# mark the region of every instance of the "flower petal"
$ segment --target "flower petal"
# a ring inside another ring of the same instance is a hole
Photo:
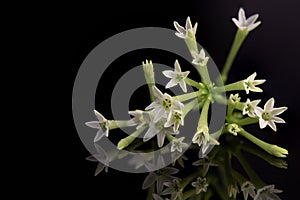
[[[166,88],[170,88],[178,84],[180,82],[174,78],[170,80],[165,87]]]
[[[149,128],[145,135],[144,136],[143,141],[145,142],[149,140],[155,136],[158,132],[154,127],[149,127]]]
[[[278,117],[272,117],[272,120],[274,120],[274,122],[279,123],[286,123],[282,118]]]
[[[258,19],[259,15],[260,14],[255,14],[253,15],[246,20],[247,27],[248,26],[252,24],[254,24],[254,22]]]
[[[157,141],[158,147],[162,147],[164,143],[165,135],[162,131],[158,133],[157,136]]]
[[[259,107],[255,107],[255,112],[257,116],[261,117],[263,112],[265,111],[263,109]]]
[[[98,112],[99,111],[94,110],[94,114],[95,114],[100,123],[107,121],[105,117],[104,119],[104,116]]]
[[[180,25],[179,24],[178,22],[174,21],[174,24],[173,22],[175,29],[179,32],[177,33],[181,33],[185,35],[186,34],[186,30],[184,29],[185,28]]]
[[[193,29],[192,28],[192,24],[189,16],[188,15],[186,22],[186,26],[185,24],[186,31]]]
[[[265,128],[267,125],[268,123],[269,122],[261,118],[259,118],[259,125],[261,129]]]
[[[241,26],[239,22],[236,18],[232,18],[232,20],[236,26],[240,29],[241,29]]]
[[[274,108],[271,112],[271,113],[273,116],[278,115],[282,113],[286,110],[287,110],[287,107],[280,107],[278,108]]]
[[[159,99],[160,99],[164,98],[163,94],[155,85],[153,86],[152,87],[153,95]]]
[[[241,22],[242,24],[243,25],[244,25],[246,21],[246,19],[245,12],[243,8],[240,8],[239,11],[238,16],[240,24]]]
[[[268,123],[268,124],[276,133],[277,129],[276,126],[273,120],[269,120]]]
[[[90,122],[86,122],[85,124],[90,127],[92,128],[99,129],[100,129],[100,125],[98,121],[92,121]]]
[[[183,91],[183,92],[187,92],[186,84],[184,80],[180,80],[179,84],[181,88]]]
[[[168,78],[172,78],[176,77],[176,73],[170,70],[166,70],[162,72],[164,75],[165,76]]]
[[[248,31],[252,31],[253,30],[261,24],[261,21],[259,21],[254,24],[252,24],[248,27]]]
[[[273,109],[275,100],[274,102],[274,98],[270,98],[266,103],[264,106],[264,110],[268,112],[271,112]]]
[[[174,64],[175,70],[175,72],[181,72],[181,68],[179,63],[177,59]]]
[[[152,172],[151,171],[145,179],[142,186],[142,189],[146,189],[150,187],[150,186],[154,184],[157,178],[155,174]]]
[[[94,142],[97,142],[106,134],[101,131],[103,130],[98,130],[98,131],[94,139]]]

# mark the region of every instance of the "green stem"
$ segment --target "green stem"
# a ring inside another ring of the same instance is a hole
[[[154,185],[156,184],[153,184],[148,190],[146,200],[153,200],[153,193],[155,192],[155,188]]]
[[[195,98],[202,94],[202,92],[200,91],[195,91],[197,92],[193,92],[181,95],[175,96],[173,97],[174,99],[179,101],[181,102],[186,101],[190,99]]]
[[[120,128],[128,127],[131,125],[128,125],[128,120],[108,120],[109,128],[109,130]]]
[[[185,117],[188,113],[189,112],[193,109],[198,105],[198,101],[199,100],[195,99],[193,100],[188,103],[184,105],[183,110],[182,116]]]
[[[241,126],[252,124],[258,123],[259,122],[259,118],[257,117],[253,118],[249,117],[245,117],[247,118],[244,118],[238,121],[237,123]]]
[[[125,148],[133,142],[141,133],[145,130],[146,126],[144,126],[138,129],[130,135],[125,138],[124,138],[119,141],[118,146],[117,144],[118,149],[123,149]]]
[[[194,87],[198,89],[201,89],[201,85],[197,82],[189,78],[185,78],[185,82],[189,85]]]
[[[210,86],[212,85],[210,77],[208,70],[207,65],[203,66],[195,66],[197,70],[201,77],[203,83],[207,85],[205,86]]]
[[[207,98],[202,108],[201,114],[199,120],[197,129],[199,129],[203,127],[207,127],[208,125],[207,123],[208,113],[210,102]]]
[[[255,172],[244,157],[240,152],[235,152],[234,154],[242,166],[253,183],[256,187],[256,188],[260,188],[264,186],[265,186],[265,184],[261,179]]]
[[[230,51],[228,55],[225,63],[221,73],[221,78],[223,81],[223,83],[226,83],[228,75],[229,72],[233,62],[242,44],[246,37],[247,37],[248,33],[247,29],[242,31],[243,30],[238,29],[235,36],[234,41],[231,47]]]
[[[257,138],[243,129],[243,128],[240,129],[242,130],[238,133],[243,136],[261,148],[270,154],[279,157],[287,157],[285,156],[289,153],[288,152],[286,149],[279,147],[276,145],[270,144],[263,141]]]
[[[195,195],[195,189],[191,189],[183,193],[183,198],[184,200],[189,198],[194,195]]]

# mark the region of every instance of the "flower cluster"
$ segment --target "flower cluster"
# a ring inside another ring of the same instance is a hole
[[[87,126],[98,130],[94,139],[95,144],[105,136],[109,137],[109,130],[125,127],[136,126],[135,131],[127,137],[121,139],[118,144],[119,150],[131,147],[132,142],[142,134],[143,144],[156,138],[156,144],[146,151],[161,150],[164,146],[166,137],[170,144],[169,152],[179,154],[172,154],[172,158],[184,167],[183,160],[185,151],[189,149],[192,151],[196,149],[201,160],[196,166],[203,165],[203,169],[183,179],[173,176],[179,171],[175,168],[169,167],[149,173],[143,185],[144,190],[151,187],[153,192],[152,197],[157,200],[163,199],[180,200],[199,195],[199,200],[201,195],[211,192],[210,186],[217,188],[219,183],[213,179],[206,178],[210,166],[219,166],[220,162],[225,167],[224,174],[226,178],[227,192],[228,198],[236,198],[241,189],[245,200],[250,196],[255,199],[280,198],[275,194],[282,191],[274,189],[274,185],[266,185],[255,177],[250,177],[253,173],[249,172],[249,168],[243,159],[238,145],[231,145],[223,144],[219,147],[213,148],[220,145],[220,136],[228,137],[229,144],[241,136],[249,140],[262,149],[268,156],[285,157],[289,153],[286,149],[263,141],[246,131],[248,125],[256,124],[262,129],[268,126],[273,130],[277,131],[276,123],[286,123],[283,119],[277,116],[285,111],[288,107],[274,107],[275,101],[273,97],[269,99],[262,108],[260,104],[262,100],[258,99],[251,100],[247,95],[251,92],[262,93],[261,84],[265,83],[266,79],[256,79],[257,73],[255,72],[245,79],[227,84],[227,76],[239,49],[249,32],[253,30],[260,25],[260,21],[256,22],[258,13],[246,19],[245,12],[241,7],[237,19],[231,19],[238,28],[232,47],[219,77],[213,80],[209,72],[209,67],[210,58],[203,48],[199,49],[196,39],[197,23],[193,26],[190,17],[186,18],[185,28],[174,21],[176,31],[175,35],[184,40],[191,55],[190,63],[196,70],[200,76],[201,80],[193,80],[189,78],[190,71],[183,71],[177,59],[174,64],[174,70],[166,70],[161,72],[168,80],[165,89],[179,86],[184,93],[175,97],[161,91],[155,83],[155,68],[151,60],[142,63],[143,72],[149,89],[150,99],[148,106],[127,112],[132,117],[128,120],[108,120],[101,114],[95,110],[97,121],[86,122]],[[227,110],[224,124],[216,131],[210,130],[208,119],[212,104],[226,104]],[[190,142],[186,139],[189,133],[183,132],[180,128],[184,126],[185,118],[193,109],[200,112],[197,127],[194,131]],[[232,156],[236,157],[249,174],[249,178],[242,177],[239,173],[234,170],[230,173],[231,169],[230,160]],[[276,162],[272,162],[266,155],[265,160],[282,168],[287,165],[280,165]],[[211,150],[216,153],[208,158],[208,154]],[[136,167],[142,166],[145,162],[139,161]],[[188,92],[187,86],[193,88],[194,92]],[[219,164],[211,165],[213,159]],[[101,170],[110,164],[101,165]],[[214,159],[215,155],[219,155],[219,159]],[[225,91],[229,96],[222,95]],[[222,150],[222,145],[227,147]],[[193,189],[187,189],[189,185]],[[156,181],[156,188],[153,187]],[[138,148],[134,145],[133,149]]]

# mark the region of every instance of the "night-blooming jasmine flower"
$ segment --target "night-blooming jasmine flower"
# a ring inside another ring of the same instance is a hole
[[[191,183],[192,186],[196,188],[196,194],[200,194],[202,191],[205,192],[207,191],[207,188],[209,185],[207,182],[206,178],[203,178],[199,177],[198,176],[197,181]]]
[[[239,10],[238,17],[238,21],[236,18],[232,18],[232,20],[239,29],[243,31],[244,30],[248,31],[249,32],[251,31],[261,24],[261,22],[260,21],[256,22],[256,21],[259,16],[258,14],[253,15],[247,19],[246,20],[245,12],[243,8],[240,8]]]
[[[238,192],[239,194],[239,189],[236,183],[232,184],[230,184],[226,187],[228,187],[228,196],[231,198],[236,199],[236,196]]]
[[[177,31],[175,34],[179,37],[183,39],[187,39],[189,37],[195,37],[196,32],[198,24],[196,22],[193,28],[191,21],[189,16],[186,21],[185,28],[179,25],[178,22],[175,21],[174,24],[174,26]]]
[[[267,185],[260,189],[258,189],[256,196],[255,195],[254,200],[266,200],[270,199],[275,200],[280,200],[280,199],[276,194],[276,193],[280,193],[283,191],[281,190],[276,189],[275,190],[274,185]]]
[[[145,125],[146,123],[145,119],[144,121],[144,116],[146,113],[144,111],[140,110],[136,110],[134,111],[130,111],[127,113],[133,116],[133,118],[132,119],[128,121],[128,123],[133,125],[137,125],[136,129],[138,129]]]
[[[177,173],[178,173],[179,170],[175,168],[171,167],[167,167],[163,168],[153,172],[150,172],[143,182],[142,189],[146,189],[153,185],[156,181],[156,188],[159,194],[160,193],[161,193],[163,189],[164,183],[167,181],[171,181],[174,179],[176,179],[176,177],[172,176]]]
[[[192,62],[194,65],[202,67],[207,65],[207,63],[209,59],[209,57],[206,57],[205,52],[202,48],[200,51],[200,53],[194,52],[196,51],[191,52],[193,58]]]
[[[154,199],[155,200],[168,200],[170,199],[166,198],[165,199],[160,196],[156,194],[152,194],[152,195]]]
[[[206,152],[210,145],[219,145],[219,142],[212,137],[210,135],[208,132],[208,128],[206,127],[202,128],[199,128],[197,132],[195,134],[192,140],[193,143],[197,143],[200,147],[201,145],[201,151],[200,149],[199,156],[201,153],[204,154]]]
[[[255,109],[260,102],[262,100],[258,100],[250,101],[250,99],[247,99],[244,105],[243,110],[243,115],[246,115],[247,113],[248,116],[253,118],[256,117],[255,110]]]
[[[253,199],[256,194],[255,190],[255,186],[249,181],[245,181],[241,186],[241,189],[243,193],[244,199],[246,200],[248,199],[248,195],[250,195]]]
[[[107,137],[108,137],[109,133],[109,124],[107,119],[103,117],[100,113],[95,110],[94,111],[94,112],[98,120],[99,121],[93,121],[84,123],[86,124],[86,125],[92,128],[98,129],[98,131],[94,139],[94,142],[96,142],[100,140],[104,135]]]
[[[277,130],[275,123],[285,123],[285,121],[279,117],[276,116],[282,113],[286,110],[287,110],[287,107],[284,107],[274,108],[274,98],[272,98],[268,100],[264,106],[264,109],[260,108],[261,107],[256,107],[255,110],[256,115],[259,117],[259,125],[261,129],[266,127],[268,124],[274,131],[278,131]]]
[[[173,182],[165,182],[164,185],[168,187],[162,192],[162,195],[166,195],[171,194],[171,199],[174,200],[182,200],[183,198],[183,189],[180,184],[180,181],[178,179],[174,179],[174,180],[171,181]]]
[[[263,79],[259,80],[255,80],[256,75],[257,75],[255,71],[252,75],[251,75],[246,79],[245,79],[243,83],[244,87],[245,90],[248,95],[249,93],[249,91],[256,92],[263,92],[263,90],[255,86],[258,85],[259,85],[265,82],[267,80]]]
[[[178,134],[178,130],[177,132],[174,132],[172,127],[165,127],[164,124],[165,124],[167,120],[165,118],[161,118],[159,121],[155,122],[154,121],[151,115],[148,115],[147,118],[145,114],[145,119],[149,127],[148,131],[145,134],[143,140],[145,142],[149,140],[155,136],[156,134],[157,136],[157,141],[158,147],[162,147],[163,145],[166,134],[170,134],[174,135]]]
[[[184,119],[183,114],[181,110],[172,110],[170,115],[169,113],[166,123],[164,125],[165,127],[169,127],[173,125],[173,131],[176,132],[178,131],[180,125],[184,126]]]
[[[165,93],[164,94],[155,86],[152,87],[153,94],[155,97],[156,98],[154,102],[152,102],[148,107],[147,105],[146,110],[151,110],[150,113],[154,115],[153,121],[156,122],[160,120],[161,118],[165,117],[167,118],[169,114],[172,114],[172,112],[169,112],[173,110],[173,109],[178,110],[182,110],[182,109],[184,105],[180,102],[178,101],[173,99],[169,94]]]
[[[238,103],[239,101],[240,103],[241,97],[240,98],[238,93],[234,95],[232,94],[230,94],[229,98],[229,102],[234,105]]]
[[[237,136],[237,134],[240,130],[241,132],[241,130],[237,124],[233,123],[231,125],[230,123],[227,127],[228,132],[234,135],[235,136]]]
[[[166,88],[170,88],[178,84],[179,84],[181,88],[184,92],[188,92],[187,91],[185,80],[188,75],[190,72],[188,71],[182,72],[178,60],[176,60],[174,66],[175,66],[175,70],[174,71],[168,70],[166,70],[162,72],[167,78],[171,78],[171,79],[167,84],[165,87]]]
[[[186,138],[185,137],[182,137],[178,138],[173,138],[173,140],[171,142],[172,146],[171,144],[171,152],[175,152],[177,150],[178,152],[182,152],[182,150],[188,147],[188,144],[187,144],[182,141]]]

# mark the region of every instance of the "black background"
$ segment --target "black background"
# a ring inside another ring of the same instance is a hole
[[[287,125],[278,125],[278,131],[275,135],[269,128],[256,134],[262,138],[285,147],[289,150],[290,154],[287,159],[289,166],[289,170],[277,170],[270,166],[258,163],[255,168],[269,184],[275,183],[279,189],[283,189],[284,193],[280,196],[284,199],[292,199],[297,193],[297,183],[299,178],[299,147],[298,114],[300,110],[298,105],[300,80],[299,76],[300,38],[300,4],[297,0],[277,1],[259,1],[221,0],[178,2],[173,1],[168,2],[141,1],[137,3],[112,1],[98,4],[83,3],[28,5],[32,8],[14,12],[20,16],[9,25],[17,27],[17,33],[24,32],[20,37],[26,44],[21,47],[25,52],[30,48],[35,49],[29,59],[40,67],[26,69],[37,74],[36,79],[32,85],[37,86],[40,82],[44,88],[40,95],[46,95],[33,101],[41,110],[46,106],[51,120],[45,119],[48,125],[44,134],[48,135],[41,145],[41,135],[37,136],[38,146],[46,150],[41,156],[38,148],[33,148],[32,156],[34,161],[27,165],[31,170],[29,177],[38,176],[38,185],[48,194],[58,197],[63,194],[72,196],[82,194],[89,196],[94,195],[101,199],[109,199],[105,195],[110,195],[110,199],[116,199],[120,197],[131,199],[143,199],[146,193],[141,190],[141,185],[146,175],[130,174],[109,170],[109,174],[104,173],[94,178],[93,175],[96,165],[85,160],[89,154],[79,139],[73,122],[71,106],[72,98],[72,89],[76,74],[81,64],[90,51],[101,42],[112,35],[132,28],[153,26],[173,29],[174,19],[184,25],[186,17],[190,16],[193,22],[199,22],[197,34],[198,41],[210,54],[218,67],[222,67],[236,30],[231,18],[236,17],[239,7],[245,8],[247,16],[258,13],[262,22],[261,26],[249,34],[238,55],[233,65],[229,82],[242,79],[247,75],[257,71],[258,77],[268,79],[263,86],[264,91],[263,102],[272,97],[276,100],[275,106],[289,106],[289,110],[281,116],[287,121]],[[140,63],[144,58],[139,58],[132,60],[133,66]],[[103,102],[96,102],[97,106]],[[174,64],[167,61],[167,64]],[[156,58],[162,60],[166,58]],[[269,137],[263,135],[272,135]]]

